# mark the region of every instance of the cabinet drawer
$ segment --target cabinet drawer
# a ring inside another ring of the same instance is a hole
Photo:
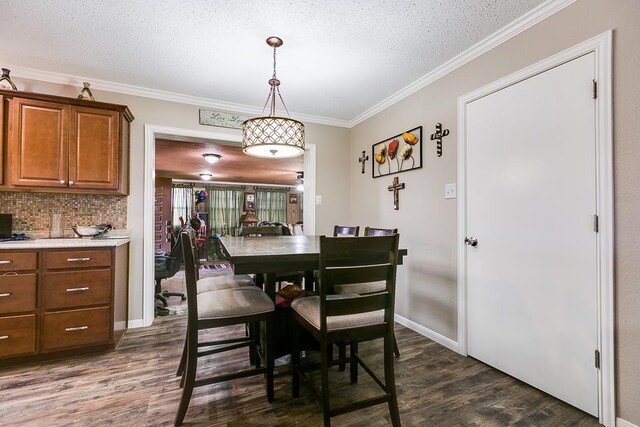
[[[50,272],[43,275],[43,286],[45,298],[44,303],[45,309],[64,308],[90,305],[109,304],[111,300],[111,270],[108,269],[90,270],[58,272]]]
[[[70,347],[75,347],[87,345],[107,343],[110,341],[110,323],[111,319],[109,306],[104,308],[97,308],[74,310],[51,313],[45,313],[43,317],[41,337],[41,351],[47,351]]]
[[[32,311],[36,309],[36,290],[37,276],[34,272],[30,274],[8,275],[0,275],[0,314],[19,312]]]
[[[15,271],[22,271],[35,270],[37,267],[37,252],[0,252],[0,272]]]
[[[111,267],[111,251],[108,249],[96,249],[94,250],[68,251],[47,251],[44,255],[44,264],[46,269],[67,269],[76,268],[99,267]]]
[[[26,316],[0,317],[0,357],[16,356],[35,352],[35,323],[35,315],[24,315]]]

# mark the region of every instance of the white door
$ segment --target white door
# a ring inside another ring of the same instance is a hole
[[[591,53],[505,88],[467,104],[466,117],[467,177],[466,186],[467,214],[466,221],[467,235],[477,238],[477,247],[466,246],[468,354],[597,417],[598,411],[597,371],[594,360],[597,343],[597,251],[594,218],[596,211],[596,149],[595,102],[592,98],[595,58]]]

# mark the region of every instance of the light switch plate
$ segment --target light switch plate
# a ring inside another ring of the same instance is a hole
[[[322,196],[320,195],[316,195],[316,205],[321,205],[322,203]]]
[[[450,184],[445,184],[445,199],[454,199],[457,197],[456,184],[457,183],[448,183]]]

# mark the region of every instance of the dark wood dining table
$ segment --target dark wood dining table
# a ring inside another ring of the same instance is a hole
[[[314,278],[313,272],[319,268],[319,236],[273,236],[251,237],[233,237],[227,236],[220,238],[223,253],[231,264],[235,274],[253,274],[262,273],[266,274],[265,291],[271,298],[275,300],[276,278],[276,273],[281,273],[293,271],[305,271],[305,289],[313,290],[312,286]],[[402,264],[403,257],[409,252],[405,249],[400,249],[398,263]]]

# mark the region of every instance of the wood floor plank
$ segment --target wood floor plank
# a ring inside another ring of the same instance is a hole
[[[172,426],[180,396],[179,379],[175,374],[183,344],[186,316],[157,318],[152,327],[128,331],[117,351],[31,365],[3,368],[0,373],[0,426]],[[397,326],[396,335],[403,356],[396,360],[396,379],[401,417],[404,426],[598,426],[595,418],[471,358],[465,358],[403,327]],[[319,376],[312,372],[303,384],[300,398],[291,399],[289,370],[286,364],[278,367],[275,382],[276,401],[270,404],[266,399],[264,378],[256,377],[198,388],[194,392],[185,420],[185,425],[202,426],[322,426],[322,410],[311,389],[319,389]],[[361,382],[350,386],[348,372],[342,373],[336,369],[331,372],[332,403],[342,404],[357,397],[374,395],[379,391],[366,375],[360,375]],[[386,404],[334,418],[335,426],[373,427],[390,425]],[[231,353],[211,356],[198,366],[201,373],[238,369],[247,365],[246,348]],[[361,343],[360,353],[380,373],[382,365],[381,342]],[[244,333],[243,327],[222,328],[217,336]]]

